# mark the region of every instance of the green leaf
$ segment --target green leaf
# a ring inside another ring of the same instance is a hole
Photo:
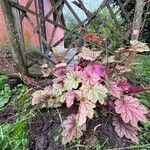
[[[78,84],[82,81],[81,80],[75,72],[69,72],[71,73],[67,73],[66,76],[65,80],[64,81],[64,86],[65,90],[70,90],[75,89],[80,85]]]
[[[4,75],[0,75],[0,91],[6,83],[8,79],[8,77]]]
[[[83,84],[81,88],[82,93],[84,98],[89,100],[93,102],[94,103],[96,103],[98,100],[100,104],[104,104],[105,103],[105,99],[107,96],[108,90],[104,85],[100,84],[96,84],[93,86],[88,85],[84,84]]]
[[[11,135],[16,138],[19,138],[25,127],[25,122],[23,121],[19,121],[21,122],[17,122],[17,123],[14,127],[13,131],[12,131]]]
[[[2,107],[7,103],[8,103],[9,100],[11,95],[11,91],[10,87],[6,84],[3,88],[1,92],[0,93],[0,109]]]

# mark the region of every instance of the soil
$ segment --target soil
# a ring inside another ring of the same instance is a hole
[[[31,124],[30,143],[30,150],[62,150],[64,149],[61,143],[61,142],[60,138],[58,141],[54,142],[53,138],[56,133],[57,133],[60,128],[60,124],[61,124],[59,119],[58,114],[57,114],[53,111],[48,111],[50,112],[44,111],[46,112],[41,112],[37,117],[33,119]]]
[[[30,144],[30,150],[64,150],[64,148],[61,142],[61,133],[60,128],[61,130],[61,124],[60,120],[59,115],[56,110],[45,110],[40,112],[37,117],[33,119],[30,128],[31,128],[30,139],[31,143]],[[106,117],[105,117],[100,116],[99,119],[94,118],[93,120],[88,120],[87,125],[87,132],[85,132],[83,137],[81,140],[81,144],[86,145],[86,148],[81,148],[80,150],[84,149],[85,150],[91,150],[96,144],[98,140],[103,146],[103,148],[101,149],[115,148],[128,146],[128,141],[124,139],[120,139],[117,135],[114,130],[114,128],[112,125],[111,118],[110,116]],[[66,111],[66,109],[64,105],[63,107],[59,109],[60,115],[61,113],[62,120],[71,113],[71,109]],[[54,141],[54,136],[58,134],[59,135],[60,135],[59,139],[56,141]],[[66,146],[69,150],[70,145],[66,145]],[[77,149],[72,147],[71,150],[75,150]]]
[[[12,105],[7,105],[4,110],[3,108],[0,112],[0,125],[2,125],[4,123],[8,122],[9,123],[13,123],[11,122],[15,121],[15,115],[17,112],[18,111],[14,109]]]
[[[15,73],[14,69],[12,68],[16,65],[15,64],[13,61],[11,56],[8,52],[0,51],[0,73],[2,74],[11,75]]]
[[[35,117],[30,120],[28,125],[29,137],[29,150],[63,150],[65,149],[61,141],[61,134],[62,130],[61,125],[61,120],[64,120],[68,115],[72,113],[76,113],[77,109],[71,107],[70,109],[66,109],[66,106],[62,106],[62,108],[56,109],[44,109],[40,110],[37,112]],[[84,149],[85,150],[92,150],[92,149],[96,144],[98,140],[101,146],[102,145],[103,145],[102,149],[106,150],[110,148],[126,147],[129,146],[129,142],[125,139],[120,139],[117,135],[114,130],[114,128],[112,125],[112,121],[111,116],[104,117],[101,115],[98,117],[87,121],[87,129],[84,133],[84,135],[81,139],[81,144],[86,146],[86,148],[80,148],[80,150]],[[7,104],[4,109],[0,111],[0,125],[1,125],[6,122],[11,123],[12,123],[16,120],[15,116],[19,111],[15,110],[12,105]],[[71,147],[72,147],[71,150],[75,150],[77,149],[73,147],[73,145],[66,145],[67,150]],[[57,135],[57,140],[54,140]]]

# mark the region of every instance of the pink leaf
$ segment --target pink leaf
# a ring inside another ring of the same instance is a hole
[[[99,70],[96,70],[96,67],[94,71],[94,69],[92,65],[88,65],[90,66],[87,66],[84,70],[81,75],[81,77],[84,83],[86,83],[88,85],[93,85],[97,83],[99,83],[97,82],[101,79],[100,78],[99,74],[98,74],[95,72]]]
[[[127,91],[130,93],[137,93],[141,92],[145,90],[143,87],[139,86],[130,86],[129,90]]]
[[[104,77],[103,70],[102,66],[99,64],[94,64],[93,67],[93,72],[99,76]]]
[[[138,144],[139,142],[139,140],[137,136],[138,132],[137,133],[138,129],[137,128],[130,125],[131,124],[126,124],[120,119],[114,118],[113,122],[113,126],[115,126],[115,130],[118,136],[121,138],[125,136],[128,140],[129,139]]]
[[[117,98],[120,98],[124,91],[128,90],[129,89],[129,85],[127,81],[128,80],[119,80],[117,81],[113,81],[110,83],[109,92],[111,95]]]
[[[62,140],[63,144],[65,144],[69,142],[73,139],[75,138],[79,138],[83,135],[83,131],[87,130],[86,129],[86,125],[84,124],[81,126],[77,126],[76,121],[76,115],[70,115],[72,116],[68,116],[67,118],[63,123],[64,130],[63,130],[62,134],[63,138]]]
[[[55,83],[59,83],[61,82],[65,79],[65,75],[61,75],[53,79],[54,84]]]
[[[67,70],[71,71],[75,71],[75,72],[80,70],[82,68],[78,65],[74,64],[75,65],[71,65],[67,67]]]
[[[129,88],[130,87],[129,84],[126,79],[122,80],[119,80],[118,83],[118,87],[120,87],[123,91],[127,91]]]
[[[80,104],[77,116],[78,124],[78,126],[80,126],[85,123],[86,123],[86,121],[87,117],[91,119],[93,118],[94,113],[94,109],[96,106],[96,105],[89,101],[83,100],[82,101],[81,99]]]
[[[68,108],[72,106],[74,102],[75,96],[76,98],[76,93],[73,91],[68,91],[65,95],[65,96],[67,107]]]
[[[139,102],[137,98],[133,98],[132,96],[126,96],[122,99],[116,100],[115,105],[115,111],[119,114],[121,115],[122,119],[125,123],[127,123],[131,122],[131,125],[137,127],[137,123],[140,121],[146,122],[147,121],[147,117],[146,119],[145,114],[148,114],[148,112],[146,108],[141,104]]]
[[[57,77],[58,77],[65,74],[66,70],[66,68],[62,66],[63,67],[54,68],[53,73],[54,76]]]

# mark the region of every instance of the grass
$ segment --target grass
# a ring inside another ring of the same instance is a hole
[[[1,110],[5,111],[5,109],[7,106],[8,105],[14,109],[17,110],[15,114],[12,116],[10,117],[14,118],[13,121],[9,122],[7,118],[5,118],[5,122],[0,126],[0,150],[27,150],[29,146],[29,135],[28,124],[30,120],[31,117],[34,116],[34,112],[33,109],[28,109],[28,107],[30,104],[30,98],[25,95],[26,89],[27,91],[27,86],[23,85],[18,85],[17,87],[13,88],[10,87],[7,83],[8,78],[6,76],[2,75],[0,75],[0,102]]]
[[[149,85],[150,87],[150,55],[143,55],[142,58],[137,59],[137,63],[139,63],[134,69],[132,73],[131,75],[130,73],[130,77],[134,83],[138,84],[142,84],[141,83],[148,87]]]
[[[28,142],[28,138],[27,125],[26,118],[27,120],[26,116],[20,116],[20,118],[16,120],[13,124],[11,123],[4,123],[0,128],[0,144],[1,150],[6,150],[4,149],[13,150],[27,150]]]

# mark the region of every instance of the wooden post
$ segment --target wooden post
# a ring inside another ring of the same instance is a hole
[[[141,24],[142,20],[142,16],[145,4],[144,0],[136,0],[135,12],[132,28],[132,35],[131,39],[134,40],[138,40],[140,32]]]
[[[25,56],[25,49],[23,37],[21,22],[20,14],[18,9],[14,7],[11,7],[8,1],[9,0],[0,0],[0,5],[2,9],[4,15],[6,27],[7,29],[7,34],[8,36],[11,49],[11,53],[14,61],[16,65],[15,66],[15,71],[25,75],[28,73],[26,61]],[[17,0],[10,0],[17,3],[19,1]]]

